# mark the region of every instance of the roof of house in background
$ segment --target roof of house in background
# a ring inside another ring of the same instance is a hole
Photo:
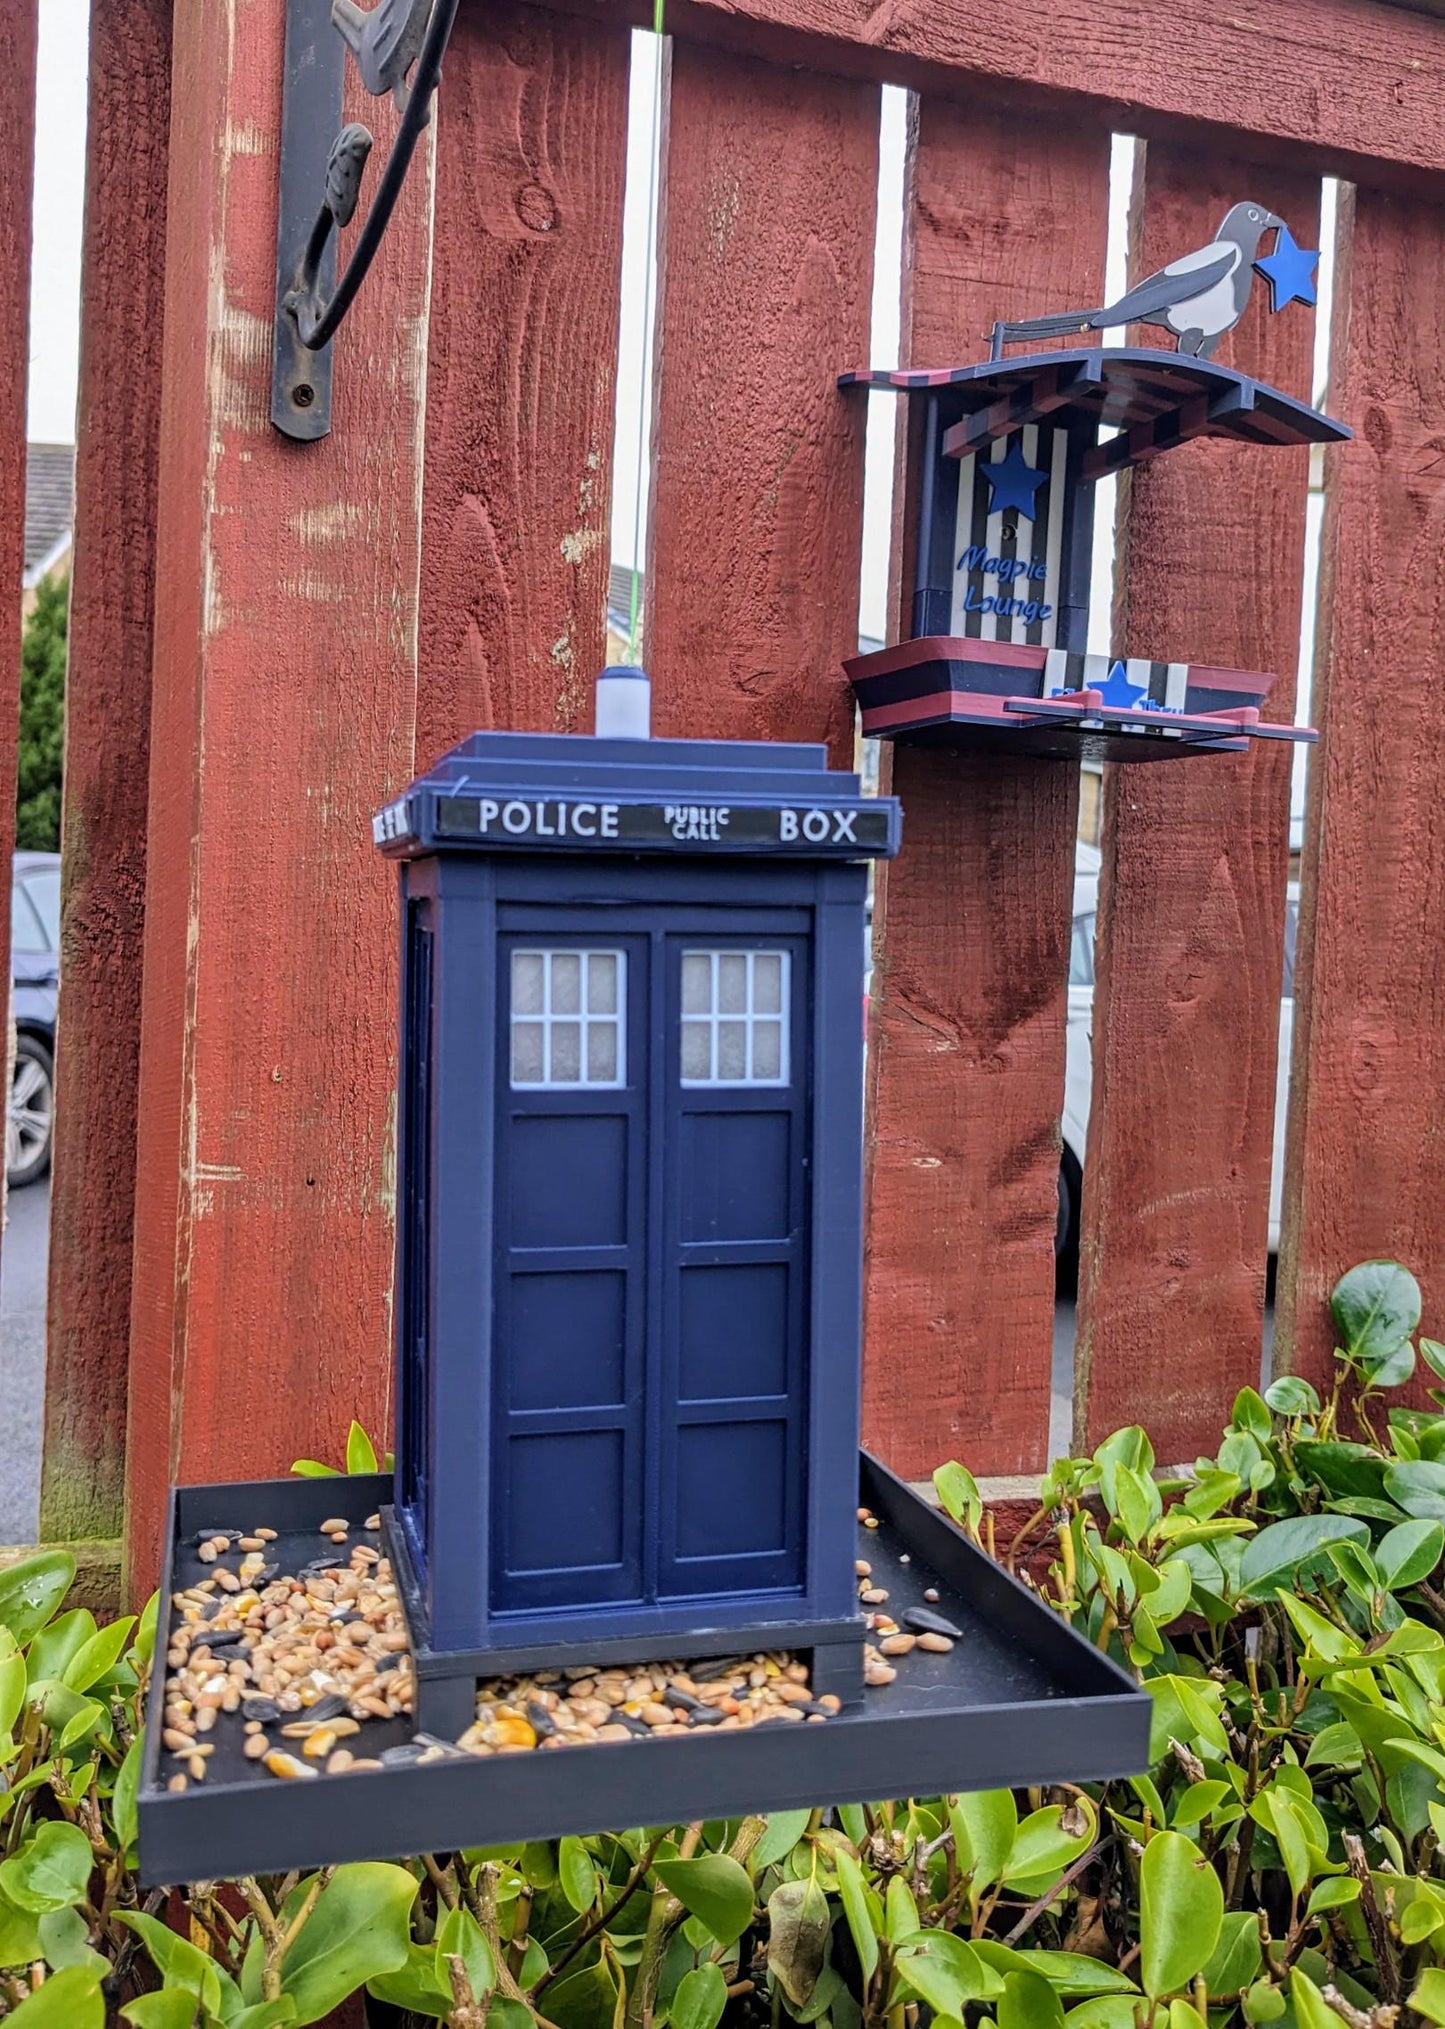
[[[30,443],[27,450],[27,473],[24,542],[24,580],[27,585],[35,582],[61,554],[71,534],[73,517],[75,448],[73,444]]]

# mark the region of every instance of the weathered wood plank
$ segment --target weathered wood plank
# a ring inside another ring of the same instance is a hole
[[[283,9],[180,8],[174,36],[133,1324],[127,1492],[129,1579],[138,1592],[153,1583],[166,1479],[240,1478],[283,1470],[300,1449],[336,1453],[353,1412],[383,1435],[388,1421],[392,1241],[395,885],[371,847],[369,815],[413,770],[421,447],[431,146],[422,147],[374,270],[336,343],[334,430],[324,442],[297,447],[271,431],[268,414]],[[382,102],[366,104],[383,156],[395,114]]]
[[[905,811],[905,852],[879,875],[869,1069],[872,1160],[866,1278],[865,1438],[896,1469],[915,1477],[957,1451],[980,1473],[1032,1472],[1044,1462],[1048,1432],[1056,1217],[1077,785],[1075,769],[1039,760],[963,756],[901,745],[893,750],[892,783]],[[1003,114],[923,100],[911,153],[905,234],[904,361],[937,366],[986,356],[990,323],[1100,299],[1104,269],[1109,147],[1107,132],[1057,123],[1046,133]]]
[[[1384,1255],[1405,1260],[1423,1283],[1427,1332],[1445,1316],[1445,1142],[1438,1124],[1445,1070],[1445,980],[1439,962],[1440,897],[1445,891],[1445,831],[1438,819],[1445,782],[1445,688],[1440,681],[1439,616],[1445,605],[1445,359],[1438,314],[1445,287],[1445,220],[1436,208],[1362,188],[1342,207],[1338,290],[1350,313],[1337,322],[1331,376],[1334,406],[1357,435],[1327,461],[1327,494],[1315,708],[1322,735],[1310,786],[1297,965],[1292,1103],[1275,1343],[1276,1364],[1328,1388],[1333,1379],[1327,1293],[1341,1273],[1361,1259]]]
[[[1441,20],[1379,0],[1246,0],[1238,7],[1160,8],[1144,0],[1060,0],[1042,9],[1025,0],[886,0],[667,0],[670,32],[791,64],[908,85],[927,95],[953,94],[1000,109],[1009,94],[1029,95],[1035,120],[1084,117],[1117,130],[1234,153],[1246,138],[1250,157],[1266,156],[1310,171],[1412,186],[1445,175],[1445,137],[1438,118],[1445,40]],[[650,23],[651,0],[601,0],[614,18]],[[600,0],[561,0],[574,11],[596,19]]]
[[[74,557],[69,624],[63,829],[62,986],[64,1021],[58,1035],[56,1139],[51,1208],[45,1444],[41,1488],[41,1540],[118,1536],[122,1525],[139,1056],[164,271],[171,0],[108,0],[92,7]]]
[[[589,728],[592,678],[605,659],[611,463],[628,91],[628,35],[621,25],[595,26],[515,5],[462,14],[454,34],[438,109],[437,228],[429,325],[417,746],[423,764],[479,725],[559,732]]]
[[[1287,869],[1291,750],[1273,742],[1248,753],[1106,769],[1093,1021],[1093,1095],[1086,1162],[1075,1389],[1076,1442],[1090,1449],[1121,1423],[1144,1422],[1161,1458],[1183,1460],[1213,1446],[1221,1414],[1241,1386],[1257,1384],[1260,1365]],[[1124,494],[1117,644],[1131,654],[1276,672],[1265,716],[1291,721],[1296,684],[1309,453],[1196,442],[1132,473]],[[1150,143],[1135,198],[1135,276],[1208,239],[1231,204],[1259,180],[1235,164]],[[1310,396],[1314,319],[1302,304],[1271,315],[1265,283],[1257,281],[1246,316],[1216,356],[1302,399]],[[1266,198],[1308,246],[1318,234],[1319,181],[1271,174]]]
[[[856,650],[865,419],[862,404],[839,395],[833,382],[846,361],[867,352],[879,118],[877,89],[783,70],[682,45],[673,50],[666,116],[660,219],[653,490],[650,514],[645,641],[660,734],[827,741],[842,765],[853,760],[853,710],[840,660]]]

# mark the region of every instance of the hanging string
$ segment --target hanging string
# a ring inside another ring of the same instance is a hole
[[[653,23],[655,64],[649,160],[649,174],[638,420],[638,434],[629,618],[629,659],[636,664],[640,656],[640,595],[641,575],[639,565],[643,504],[649,442],[648,365],[652,348],[653,296],[663,66],[664,0],[654,0]]]

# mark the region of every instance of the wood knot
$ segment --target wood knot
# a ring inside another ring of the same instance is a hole
[[[528,230],[540,233],[549,232],[555,228],[558,216],[557,203],[551,192],[540,184],[532,183],[524,186],[518,191],[515,202],[518,217]]]

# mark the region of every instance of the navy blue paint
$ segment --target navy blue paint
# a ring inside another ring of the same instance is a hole
[[[867,857],[896,850],[900,815],[893,799],[862,799],[855,777],[828,770],[823,748],[486,734],[466,741],[377,819],[378,840],[401,868],[411,930],[404,941],[398,1346],[399,1512],[416,1640],[432,1676],[579,1642],[627,1640],[634,1658],[715,1629],[741,1642],[783,1626],[800,1647],[859,1627],[852,1567],[860,1357],[863,930]],[[550,947],[617,949],[626,955],[627,1081],[619,1088],[512,1089],[510,1077],[511,952]],[[789,1083],[785,1086],[682,1086],[679,984],[684,950],[732,948],[789,953]],[[431,933],[431,1015],[417,973],[427,949],[419,925]],[[645,811],[643,836],[620,836]]]

